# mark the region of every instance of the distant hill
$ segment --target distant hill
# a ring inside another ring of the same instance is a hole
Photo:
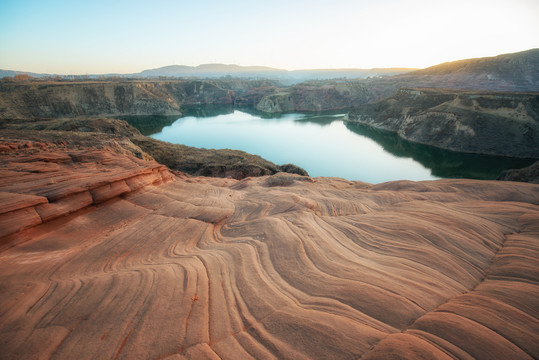
[[[339,69],[307,69],[290,71],[283,69],[261,66],[243,66],[232,64],[204,64],[197,66],[173,65],[152,69],[144,70],[138,73],[73,76],[62,76],[69,79],[112,77],[150,79],[163,77],[170,78],[205,78],[212,79],[226,77],[256,79],[268,79],[277,80],[283,85],[291,85],[313,80],[354,79],[362,79],[379,89],[386,96],[400,88],[407,87],[419,87],[488,90],[505,91],[539,91],[539,49],[532,49],[527,51],[490,57],[461,60],[444,63],[420,70],[407,68]],[[55,76],[50,74],[38,74],[21,71],[0,70],[0,78],[24,73],[37,78]]]
[[[526,51],[489,57],[462,60],[444,63],[423,69],[411,72],[400,77],[412,82],[414,86],[422,86],[452,88],[494,90],[527,91],[539,91],[539,49],[532,49]]]
[[[372,77],[384,77],[408,73],[417,69],[409,68],[379,68],[367,69],[345,68],[343,69],[323,69],[301,70],[290,71],[286,74],[289,78],[298,80],[298,82],[316,79],[317,80],[324,80],[344,78],[349,79],[362,79]]]
[[[214,76],[221,76],[241,74],[251,75],[283,72],[287,71],[269,67],[259,66],[245,66],[221,64],[204,64],[194,67],[183,65],[172,65],[153,69],[145,70],[139,73],[131,74],[131,76],[142,77],[155,77],[159,76],[176,77],[197,76],[195,77]]]
[[[422,75],[442,75],[460,73],[480,73],[489,74],[493,76],[506,77],[514,76],[516,71],[520,74],[531,75],[529,76],[539,77],[539,49],[532,49],[525,51],[500,55],[492,57],[475,58],[443,63],[413,72],[413,74]]]
[[[21,71],[8,70],[4,70],[0,69],[0,79],[6,77],[13,77],[20,74],[25,74],[35,78],[39,78],[56,76],[57,75],[51,74],[46,74],[29,72]]]
[[[298,70],[290,71],[282,69],[260,66],[246,66],[222,64],[205,64],[194,67],[181,65],[172,65],[154,69],[145,70],[139,73],[130,74],[130,76],[143,78],[164,76],[165,77],[221,77],[225,76],[259,78],[267,78],[278,79],[286,83],[295,83],[310,80],[323,80],[339,78],[364,78],[376,76],[390,76],[409,72],[416,69],[404,68],[398,68],[356,69],[352,68],[348,69],[318,69]]]

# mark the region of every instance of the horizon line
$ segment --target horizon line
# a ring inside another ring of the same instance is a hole
[[[64,74],[56,73],[39,72],[23,70],[4,69],[0,68],[0,71],[10,71],[22,74],[51,75],[62,76],[89,76],[134,75],[147,71],[156,70],[168,67],[177,66],[195,69],[202,66],[209,65],[213,65],[236,66],[242,68],[250,68],[255,67],[262,68],[266,68],[270,71],[297,72],[298,71],[359,71],[399,69],[404,69],[412,71],[417,70],[421,70],[440,65],[454,62],[487,58],[493,58],[505,55],[522,53],[534,50],[539,50],[539,47],[508,53],[503,53],[491,56],[467,58],[447,61],[424,67],[394,66],[384,67],[346,67],[330,68],[326,67],[316,68],[310,68],[290,69],[275,67],[264,65],[241,65],[234,63],[222,63],[218,62],[202,63],[198,65],[173,64],[165,65],[159,67],[143,69],[137,72],[127,72],[123,73],[119,72],[93,73],[86,72],[84,73],[68,73]]]

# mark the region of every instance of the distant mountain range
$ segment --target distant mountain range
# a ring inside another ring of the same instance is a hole
[[[514,90],[530,90],[539,91],[539,49],[532,49],[526,51],[489,57],[462,60],[444,63],[423,69],[399,68],[347,69],[316,69],[291,71],[263,66],[247,66],[220,64],[205,64],[197,66],[173,65],[143,71],[131,74],[118,74],[88,75],[89,78],[108,77],[112,76],[130,78],[217,78],[230,76],[236,78],[259,78],[279,80],[284,86],[309,80],[348,79],[358,79],[388,77],[393,81],[416,86],[421,85],[438,87],[438,82],[442,87]],[[8,76],[12,77],[18,74],[26,74],[38,78],[56,76],[52,74],[42,74],[20,71],[0,70],[0,78]]]
[[[406,73],[417,69],[409,68],[388,68],[366,69],[315,69],[290,71],[286,70],[262,66],[243,66],[231,64],[204,64],[197,66],[173,65],[152,69],[144,70],[138,73],[126,74],[106,74],[102,75],[96,74],[86,76],[91,78],[102,77],[113,77],[111,76],[130,78],[156,78],[160,77],[175,78],[218,78],[228,76],[239,78],[266,78],[279,80],[284,83],[295,83],[310,80],[323,80],[339,78],[366,78],[376,76],[388,76]],[[0,70],[0,78],[8,76],[12,77],[18,74],[26,74],[38,78],[56,76],[55,74],[40,74],[21,71],[5,70]]]
[[[55,74],[37,73],[29,72],[25,71],[7,70],[0,69],[0,79],[6,77],[13,77],[20,74],[25,74],[35,78],[40,78],[47,77],[56,76]]]
[[[173,65],[152,69],[142,71],[142,72],[130,75],[137,75],[142,77],[165,76],[173,76],[177,77],[184,76],[213,75],[244,74],[269,73],[287,72],[284,70],[262,66],[243,66],[231,64],[204,64],[194,67],[183,65]]]
[[[247,78],[267,78],[276,79],[285,82],[298,82],[317,79],[324,80],[338,78],[365,78],[375,76],[387,76],[401,74],[416,70],[412,68],[390,68],[368,69],[322,69],[300,70],[289,71],[287,70],[261,66],[245,66],[221,64],[205,64],[193,67],[182,65],[174,65],[153,69],[143,71],[138,73],[128,75],[134,77],[146,78],[165,77],[190,77],[211,78],[227,76]]]

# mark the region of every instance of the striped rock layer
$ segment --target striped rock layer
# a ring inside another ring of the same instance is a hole
[[[5,359],[484,359],[528,359],[539,358],[539,184],[459,180],[419,182],[400,181],[374,185],[333,178],[292,178],[290,186],[268,186],[267,177],[238,180],[176,176],[159,164],[109,152],[53,149],[34,152],[11,152],[3,154],[0,170],[1,229],[0,246],[0,358]]]

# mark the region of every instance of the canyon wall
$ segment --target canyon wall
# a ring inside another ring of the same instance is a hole
[[[348,109],[355,106],[378,100],[392,93],[394,90],[391,86],[381,87],[377,87],[367,82],[355,81],[346,81],[327,81],[311,82],[300,84],[287,88],[276,89],[275,90],[262,95],[254,105],[257,110],[267,113],[275,113],[299,111],[300,112],[314,112],[336,110]]]
[[[431,89],[401,89],[395,93],[395,85],[383,80],[349,81],[315,81],[288,87],[280,87],[274,82],[266,80],[221,80],[119,81],[57,82],[34,81],[17,83],[5,82],[0,83],[0,119],[25,119],[92,116],[147,115],[180,115],[187,104],[211,104],[253,108],[264,113],[278,113],[295,111],[316,112],[320,111],[343,110],[355,107],[346,117],[348,122],[358,122],[379,128],[397,132],[403,139],[454,151],[528,158],[539,158],[539,92],[519,93]]]
[[[394,95],[378,102],[357,107],[347,115],[346,120],[350,122],[357,122],[378,128],[397,132],[403,138],[410,141],[434,146],[454,151],[539,159],[539,93],[515,93],[422,89],[401,89]]]
[[[183,105],[204,104],[227,105],[253,108],[266,113],[277,113],[295,111],[313,112],[330,110],[347,109],[359,104],[375,101],[394,92],[394,87],[389,85],[374,86],[360,81],[316,81],[288,87],[280,86],[277,81],[263,80],[218,79],[220,80],[132,80],[69,82],[37,81],[19,82],[0,82],[0,118],[44,118],[86,116],[153,115],[181,115]]]
[[[30,82],[14,83],[4,82],[0,83],[0,118],[43,118],[68,117],[90,115],[108,116],[129,115],[181,115],[181,105],[186,104],[208,103],[215,104],[233,104],[235,95],[233,90],[222,88],[214,82],[201,80],[183,81],[98,81],[76,82]]]

